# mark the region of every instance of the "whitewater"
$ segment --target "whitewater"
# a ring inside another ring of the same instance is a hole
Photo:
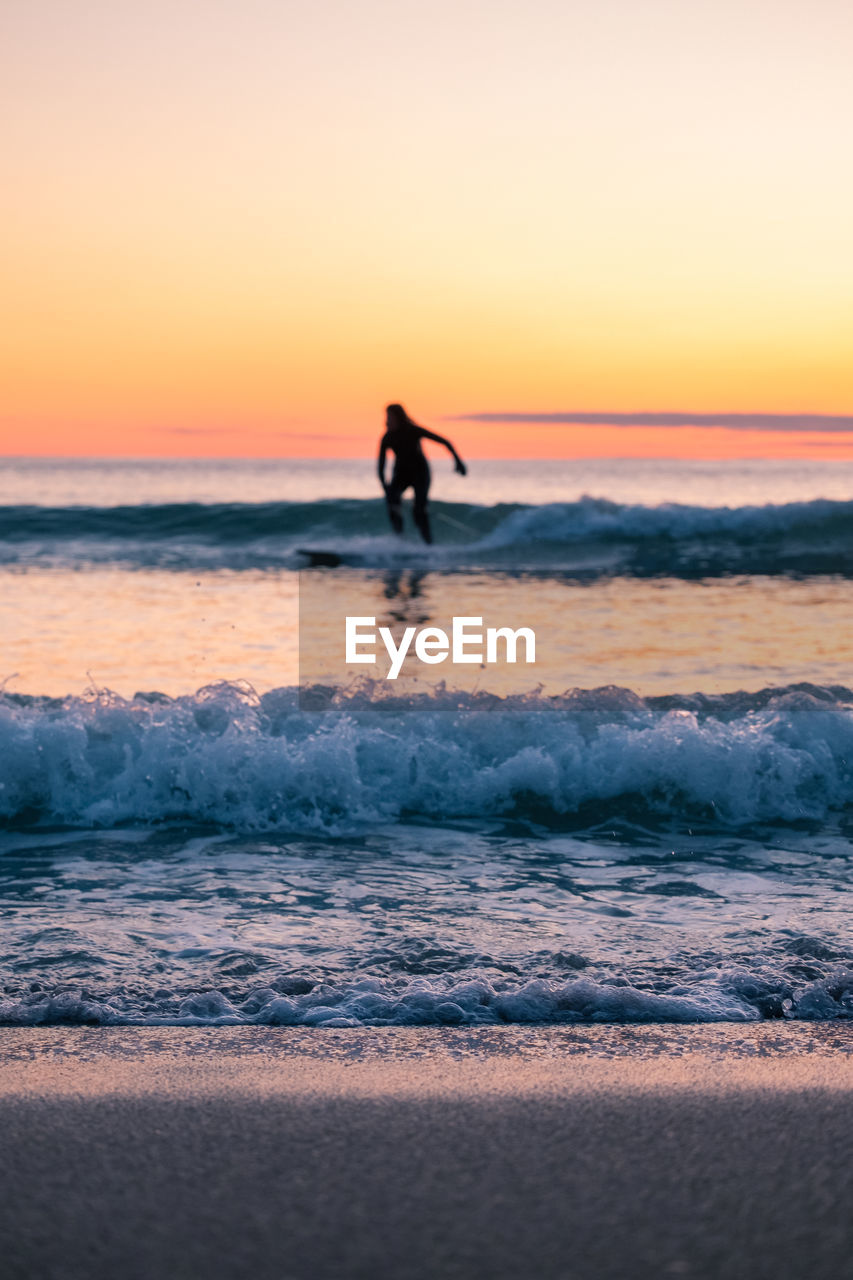
[[[850,1018],[853,1014],[853,948],[849,934],[853,744],[850,566],[853,547],[853,468],[845,464],[670,463],[480,464],[467,482],[436,472],[435,549],[391,538],[362,463],[186,463],[9,460],[0,475],[0,576],[5,604],[0,685],[0,1020],[10,1023],[353,1026]],[[389,691],[344,675],[314,601],[332,600],[397,624],[428,625],[465,611],[534,621],[543,658],[532,678],[481,671]],[[311,570],[302,549],[321,546],[341,562]]]

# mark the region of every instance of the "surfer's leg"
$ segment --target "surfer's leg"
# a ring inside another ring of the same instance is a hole
[[[399,535],[403,533],[402,502],[402,489],[393,477],[386,490],[386,502],[390,522],[395,533]]]
[[[423,539],[427,544],[431,544],[432,538],[427,503],[430,479],[428,474],[424,477],[419,479],[414,487],[414,503],[413,514],[415,523],[420,532]]]

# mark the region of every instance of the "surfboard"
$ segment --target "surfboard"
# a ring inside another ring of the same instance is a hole
[[[297,548],[297,553],[308,558],[309,567],[337,567],[343,564],[343,558],[338,553],[321,549],[307,548]]]

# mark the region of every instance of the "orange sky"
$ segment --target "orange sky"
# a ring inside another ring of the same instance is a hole
[[[853,204],[848,128],[853,112],[853,10],[840,0],[720,0],[712,6],[673,0],[407,0],[219,0],[201,9],[185,0],[93,0],[84,7],[34,0],[0,16],[0,104],[9,137],[4,162],[4,235],[0,253],[5,338],[0,351],[0,453],[164,455],[356,455],[373,450],[387,400],[401,400],[416,418],[453,435],[468,456],[750,456],[853,457],[853,435],[702,428],[514,425],[451,421],[455,415],[495,412],[853,414],[853,281],[848,250]]]

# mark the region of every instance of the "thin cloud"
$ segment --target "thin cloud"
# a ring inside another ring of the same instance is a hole
[[[149,428],[153,431],[160,434],[177,435],[207,436],[212,435],[233,435],[238,433],[238,428],[212,428],[203,427],[199,428],[175,426],[177,427],[159,427]]]
[[[491,424],[584,425],[633,428],[652,427],[676,428],[691,427],[718,428],[754,431],[853,433],[853,415],[791,414],[752,414],[734,413],[712,414],[684,412],[645,412],[623,413],[565,411],[553,413],[497,412],[451,415],[449,420]]]
[[[204,427],[177,427],[158,427],[152,429],[162,434],[200,436],[222,435],[231,436],[235,435],[266,439],[323,440],[337,441],[350,439],[350,437],[339,434],[284,431],[265,431],[256,429]]]
[[[845,439],[836,440],[824,439],[809,439],[802,442],[805,447],[816,449],[829,449],[849,446],[851,442]]]

